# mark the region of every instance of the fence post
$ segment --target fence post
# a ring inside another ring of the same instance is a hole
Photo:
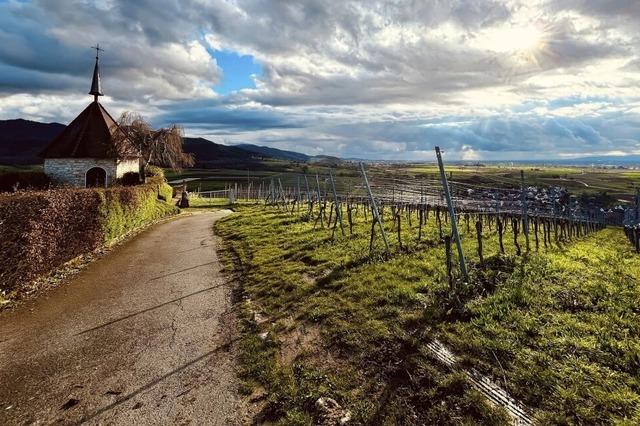
[[[516,217],[512,217],[512,227],[513,233],[514,245],[516,248],[516,253],[519,257],[521,254],[521,250],[520,246],[518,242],[519,224],[519,222]]]
[[[319,212],[318,217],[320,220],[321,227],[324,227],[324,208],[322,203],[321,202],[321,193],[320,189],[319,178],[317,174],[316,173],[317,194],[317,199]],[[317,218],[314,225],[314,229],[315,228],[315,224],[317,224]]]
[[[372,208],[372,213],[374,217],[374,225],[376,221],[379,226],[385,245],[387,253],[389,250],[389,246],[385,231],[379,214],[377,204],[371,190],[366,172],[364,168],[364,164],[360,161],[360,167],[363,177],[364,182],[368,193]]]
[[[497,216],[497,223],[496,221],[499,240],[499,243],[500,251],[503,255],[505,253],[503,241],[503,223],[499,216]]]
[[[477,220],[475,224],[477,237],[478,252],[480,263],[483,264],[483,250],[482,229],[482,222],[481,220]]]
[[[318,205],[320,205],[321,199],[321,193],[319,179],[318,174],[316,174],[315,177],[316,177],[317,191],[317,199]]]
[[[298,209],[298,213],[300,210],[301,196],[300,177],[299,175],[296,176],[297,180],[297,188],[296,201]]]
[[[336,190],[335,183],[330,166],[329,168],[329,174],[332,187],[332,189],[334,197],[334,203],[336,210],[336,222],[338,222],[339,221],[342,234],[344,237],[345,233],[344,228],[340,203],[338,198]],[[334,225],[334,229],[335,231],[335,227]]]
[[[521,187],[522,209],[523,231],[525,238],[526,250],[528,251],[530,250],[529,237],[529,232],[528,209],[528,205],[527,192],[525,184],[524,170],[521,170]]]
[[[267,196],[266,200],[273,204],[275,200],[275,186],[273,178],[271,178],[270,181],[269,188],[269,192]],[[267,204],[266,202],[264,203]]]
[[[635,223],[636,225],[640,223],[640,188],[636,188],[635,211]]]
[[[278,178],[279,192],[279,196],[278,198],[282,197],[283,205],[284,206],[286,206],[286,203],[285,192],[280,178]]]
[[[440,148],[436,145],[435,150],[438,162],[442,185],[446,199],[451,221],[451,226],[453,237],[455,240],[457,248],[459,261],[461,270],[466,281],[470,279],[469,278],[464,255],[461,243],[460,236],[458,232],[456,218],[455,210],[452,202],[448,184],[444,167],[440,150]]]
[[[309,186],[308,179],[306,174],[304,174],[305,185],[306,189],[306,195],[308,207],[308,213],[309,217],[311,215],[312,205]]]

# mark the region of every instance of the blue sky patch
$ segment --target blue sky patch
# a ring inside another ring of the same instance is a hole
[[[235,52],[229,51],[222,51],[212,50],[210,52],[216,60],[218,65],[223,71],[223,76],[221,82],[213,88],[220,94],[225,95],[235,91],[247,88],[256,88],[252,76],[253,75],[260,76],[262,73],[262,67],[254,59],[252,55],[241,55]]]

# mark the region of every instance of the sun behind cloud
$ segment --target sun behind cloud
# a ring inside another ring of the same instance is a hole
[[[517,52],[521,53],[531,52],[537,50],[543,43],[543,32],[535,26],[519,26],[505,25],[500,27],[491,29],[482,35],[480,43],[490,50],[501,53]]]

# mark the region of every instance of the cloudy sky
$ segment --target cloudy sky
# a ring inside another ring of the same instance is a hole
[[[640,153],[640,0],[417,0],[397,1],[304,0],[274,1],[252,0],[0,0],[0,119],[21,118],[68,123],[91,100],[87,94],[93,65],[92,44],[99,43],[105,49],[101,62],[105,106],[115,115],[127,110],[140,112],[158,126],[175,122],[183,125],[187,134],[229,144],[248,142],[309,153],[346,157],[433,160],[433,145],[440,144],[451,159],[541,159],[582,155]]]

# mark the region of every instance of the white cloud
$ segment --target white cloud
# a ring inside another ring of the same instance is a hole
[[[92,64],[88,47],[97,41],[104,45],[103,77],[110,110],[136,109],[161,122],[179,120],[189,131],[235,142],[250,141],[308,152],[370,157],[425,158],[437,141],[461,158],[480,159],[492,156],[572,155],[578,152],[632,151],[638,144],[640,61],[640,3],[575,0],[489,0],[417,1],[413,2],[328,0],[279,2],[186,0],[179,2],[160,0],[110,0],[57,3],[43,0],[30,3],[0,4],[0,106],[0,119],[18,116],[66,121],[83,107]],[[222,98],[213,91],[222,71],[207,49],[224,50],[253,55],[263,68],[263,74],[255,77],[256,89],[245,89]]]

